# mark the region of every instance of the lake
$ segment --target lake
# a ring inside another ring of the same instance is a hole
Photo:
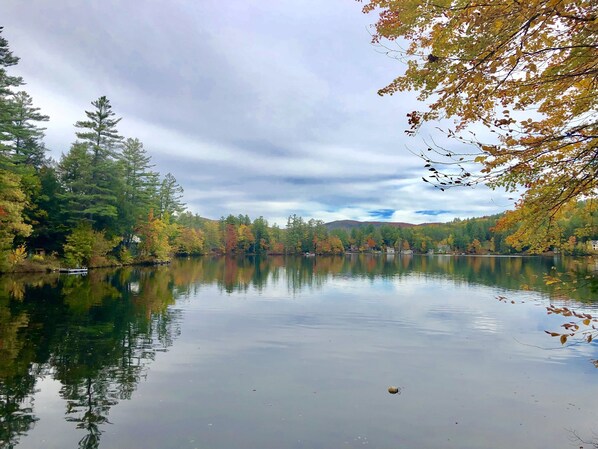
[[[598,370],[591,361],[598,359],[598,345],[572,337],[565,346],[544,331],[556,331],[571,318],[547,313],[546,306],[553,304],[592,314],[598,313],[595,261],[550,258],[348,255],[341,257],[285,258],[203,258],[174,261],[170,266],[95,270],[86,275],[26,275],[0,278],[0,448],[198,448],[203,449],[476,448],[546,448],[591,447],[575,438],[590,440],[598,435]],[[545,276],[572,271],[570,286],[546,285]],[[388,387],[397,386],[399,393],[389,394]]]

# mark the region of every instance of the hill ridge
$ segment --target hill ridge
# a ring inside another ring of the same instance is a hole
[[[428,223],[416,224],[404,222],[371,221],[345,220],[336,220],[324,224],[329,231],[337,229],[343,229],[347,230],[373,225],[376,229],[385,225],[388,226],[403,228],[424,226],[431,225],[439,223]]]

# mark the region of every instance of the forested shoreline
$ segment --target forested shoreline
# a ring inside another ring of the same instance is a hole
[[[13,55],[6,40],[0,36],[0,271],[37,271],[61,267],[93,267],[166,262],[176,255],[233,254],[339,254],[346,251],[359,252],[375,251],[492,254],[507,254],[525,251],[525,247],[511,246],[508,232],[494,229],[500,216],[455,220],[451,223],[401,227],[386,225],[378,227],[366,224],[356,229],[329,229],[323,221],[291,215],[283,229],[261,217],[251,220],[247,214],[211,220],[186,211],[182,199],[183,189],[171,173],[162,175],[156,170],[144,145],[138,138],[122,136],[117,128],[122,118],[113,111],[109,98],[99,97],[74,125],[73,142],[57,162],[48,157],[44,141],[44,124],[50,119],[35,106],[31,95],[20,89],[24,79],[9,74],[9,68],[17,64],[19,58]],[[561,220],[561,240],[554,245],[555,250],[572,254],[587,254],[590,250],[591,230],[598,217],[592,204],[580,201],[576,210],[566,219]]]

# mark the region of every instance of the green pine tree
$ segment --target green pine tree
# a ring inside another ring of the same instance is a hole
[[[174,176],[169,172],[164,178],[161,184],[159,192],[159,218],[164,218],[167,216],[175,216],[181,213],[185,210],[185,206],[182,201],[183,189],[177,182]]]
[[[91,103],[95,108],[91,111],[85,111],[88,120],[79,121],[74,125],[82,131],[76,131],[77,143],[85,147],[90,156],[90,175],[89,184],[85,185],[84,193],[87,197],[84,212],[85,218],[92,222],[95,229],[105,229],[110,234],[117,233],[117,220],[118,216],[117,199],[122,178],[120,172],[120,167],[117,162],[122,140],[116,128],[122,118],[115,118],[109,100],[103,96]]]
[[[157,197],[159,174],[152,170],[151,158],[147,153],[139,139],[128,138],[124,143],[120,159],[121,171],[123,176],[122,189],[119,202],[120,220],[122,226],[125,245],[130,244],[135,227],[142,221],[146,220],[150,210],[157,206]]]

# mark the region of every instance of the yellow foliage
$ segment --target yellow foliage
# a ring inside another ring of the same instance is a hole
[[[9,255],[9,261],[10,263],[13,267],[23,262],[27,256],[26,247],[23,245],[21,245],[11,251]]]
[[[511,240],[515,245],[530,246],[539,251],[558,242],[559,230],[554,225],[571,205],[582,199],[595,198],[598,191],[598,66],[598,8],[595,0],[462,1],[452,0],[425,2],[418,0],[359,0],[365,3],[364,12],[379,14],[373,39],[376,44],[402,39],[408,42],[408,48],[395,54],[407,63],[405,72],[379,91],[381,95],[408,90],[418,90],[421,100],[430,100],[426,111],[409,113],[410,134],[414,134],[423,122],[453,117],[456,128],[447,135],[465,140],[459,133],[474,123],[485,125],[496,137],[496,143],[484,144],[474,140],[479,152],[456,161],[461,170],[455,174],[433,174],[433,178],[450,186],[481,182],[515,191],[523,187],[525,192],[515,211],[502,221],[501,227],[519,227]],[[469,162],[482,164],[479,176],[473,177],[463,164]]]

